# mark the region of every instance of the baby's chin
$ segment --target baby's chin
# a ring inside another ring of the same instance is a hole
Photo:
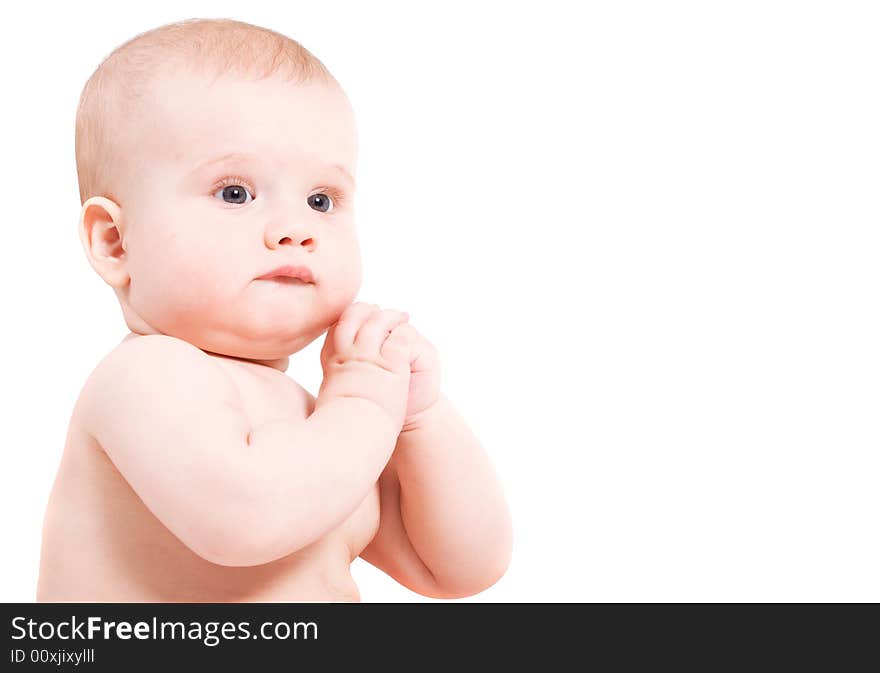
[[[258,360],[273,360],[286,357],[305,348],[328,330],[351,303],[358,287],[337,284],[325,292],[317,293],[301,288],[282,288],[263,290],[225,299],[205,293],[200,297],[154,305],[153,323],[161,332],[183,339],[203,350],[234,357]]]
[[[242,315],[231,312],[221,315],[209,316],[202,312],[198,321],[192,319],[184,321],[167,319],[157,326],[156,332],[181,339],[204,351],[232,357],[253,360],[276,360],[287,357],[305,348],[328,329],[329,323],[314,315],[299,316],[289,314],[280,316],[262,315]]]
[[[305,348],[323,334],[330,327],[319,323],[306,326],[293,324],[288,323],[265,327],[259,330],[215,335],[210,341],[219,349],[214,351],[243,358],[266,360],[273,360],[289,356]]]

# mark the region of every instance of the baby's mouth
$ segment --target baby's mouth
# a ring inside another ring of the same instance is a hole
[[[304,266],[284,265],[257,278],[257,280],[275,280],[280,282],[282,279],[286,281],[297,281],[301,284],[310,284],[314,283],[315,279],[313,274],[309,268]]]
[[[275,276],[270,278],[264,279],[257,279],[269,282],[274,282],[283,284],[288,285],[310,285],[314,283],[312,283],[301,280],[302,279],[286,276]]]

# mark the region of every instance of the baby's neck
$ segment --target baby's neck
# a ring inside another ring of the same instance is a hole
[[[241,358],[220,353],[216,353],[199,349],[213,356],[228,358],[242,362],[265,366],[285,373],[289,365],[289,357],[285,357],[273,360],[265,360]],[[129,332],[122,340],[123,343],[129,339],[145,335],[133,332]]]

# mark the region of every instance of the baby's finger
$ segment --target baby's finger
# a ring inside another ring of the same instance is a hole
[[[410,357],[416,332],[410,324],[406,323],[401,323],[394,328],[389,336],[386,338],[381,347],[381,356],[394,368],[410,368]]]
[[[347,307],[334,327],[333,344],[337,351],[345,351],[352,347],[359,330],[367,318],[379,308],[375,305],[362,302],[357,302]]]
[[[436,347],[420,334],[419,338],[415,341],[410,364],[412,374],[424,371],[429,371],[436,368],[439,363],[439,356]]]
[[[358,332],[355,341],[355,348],[369,354],[378,354],[383,342],[397,325],[408,320],[408,314],[394,310],[380,310],[370,316],[364,323]]]

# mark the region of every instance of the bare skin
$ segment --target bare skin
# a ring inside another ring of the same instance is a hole
[[[353,206],[356,135],[351,107],[339,88],[325,83],[295,85],[275,79],[206,81],[196,73],[176,72],[157,78],[149,97],[155,108],[138,122],[129,153],[138,159],[129,178],[115,187],[115,199],[94,195],[82,205],[79,234],[90,264],[117,295],[130,334],[97,365],[82,389],[71,418],[66,445],[46,512],[37,599],[41,601],[357,601],[360,597],[348,567],[358,555],[405,586],[427,596],[449,598],[471,595],[491,586],[507,570],[513,537],[505,499],[487,454],[441,390],[437,350],[408,323],[408,314],[353,300],[360,286],[361,266]],[[289,356],[324,334],[322,387],[315,398],[285,374]],[[266,272],[288,265],[309,268],[312,279],[265,279]]]
[[[403,314],[360,303],[352,305],[328,333],[322,355],[325,377],[317,400],[273,366],[199,351],[183,341],[160,335],[129,335],[91,374],[75,407],[62,460],[45,517],[37,601],[233,602],[238,601],[358,601],[360,597],[348,567],[358,554],[410,588],[431,597],[453,598],[473,594],[494,583],[508,566],[510,549],[510,519],[486,456],[442,395],[425,409],[409,414],[420,393],[411,384],[417,334]],[[246,431],[248,442],[234,441]]]
[[[78,403],[71,420],[62,462],[57,475],[46,515],[37,601],[178,602],[360,601],[360,595],[348,567],[375,535],[379,525],[379,491],[378,482],[344,522],[310,545],[273,562],[249,567],[227,567],[204,560],[180,541],[147,508],[85,426]],[[314,410],[315,397],[276,369],[214,354],[205,354],[237,383],[249,420],[255,427],[276,415],[304,419]],[[126,341],[139,335],[129,334]]]

